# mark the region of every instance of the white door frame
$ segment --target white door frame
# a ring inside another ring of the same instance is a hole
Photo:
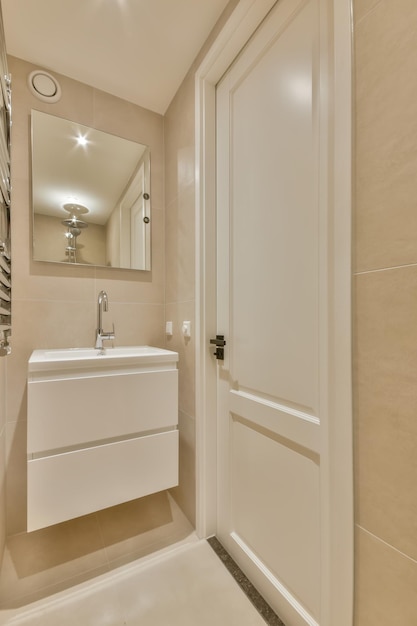
[[[324,516],[322,520],[323,533],[330,538],[328,553],[324,555],[322,608],[320,626],[352,626],[353,607],[353,498],[351,343],[351,279],[352,121],[351,0],[323,0],[328,2],[328,14],[333,17],[333,49],[330,54],[331,77],[328,97],[329,112],[333,117],[333,125],[328,141],[331,169],[329,173],[329,204],[332,208],[333,227],[329,235],[330,256],[333,262],[329,278],[331,338],[328,349],[329,370],[333,379],[328,383],[332,391],[328,399],[329,413],[335,417],[329,432],[329,466],[324,469],[326,477],[322,510]],[[240,0],[195,74],[196,170],[196,386],[197,532],[200,537],[207,537],[216,533],[216,363],[211,354],[209,339],[216,335],[216,312],[215,145],[215,100],[216,84],[274,4],[276,0]]]

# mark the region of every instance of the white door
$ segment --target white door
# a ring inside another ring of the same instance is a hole
[[[321,624],[323,584],[322,562],[329,550],[322,520],[326,510],[324,476],[328,464],[327,431],[330,427],[327,412],[329,377],[327,358],[329,334],[328,303],[328,238],[329,216],[325,190],[327,184],[325,144],[326,124],[323,118],[320,26],[324,16],[319,14],[320,0],[280,0],[218,85],[217,98],[217,331],[226,341],[224,361],[218,360],[218,537],[288,626]]]
[[[134,202],[130,209],[130,252],[130,267],[142,269],[146,267],[145,262],[146,264],[145,240],[144,239],[145,229],[143,220],[145,215],[144,206],[145,203],[142,190],[141,190],[138,198]]]

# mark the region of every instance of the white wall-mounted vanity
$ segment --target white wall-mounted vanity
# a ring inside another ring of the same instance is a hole
[[[146,346],[99,349],[34,350],[28,362],[28,532],[178,485],[178,353]]]

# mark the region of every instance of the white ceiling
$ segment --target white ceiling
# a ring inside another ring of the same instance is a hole
[[[227,4],[229,0],[1,0],[5,32],[7,53],[47,69],[70,77],[159,113],[164,114],[198,52]]]

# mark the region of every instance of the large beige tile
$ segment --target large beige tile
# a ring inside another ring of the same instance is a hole
[[[80,576],[89,572],[100,573],[107,568],[107,562],[101,539],[97,520],[94,514],[30,533],[21,533],[8,538],[4,565],[0,578],[0,607],[12,606],[17,599],[32,594],[40,593],[51,585],[56,590],[56,585]]]
[[[163,145],[163,116],[153,111],[149,110],[105,92],[95,89],[94,92],[94,114],[96,126],[106,131],[156,148]]]
[[[67,564],[75,560],[98,552],[104,547],[99,532],[96,514],[92,514],[32,532],[13,535],[8,538],[7,544],[18,578],[21,579],[45,572],[62,565]]]
[[[13,302],[13,309],[12,313],[14,334],[18,340],[17,347],[25,346],[30,349],[41,348],[81,347],[90,345],[94,339],[94,334],[96,326],[96,302],[92,300],[76,300],[71,298],[67,300],[17,300]]]
[[[190,74],[186,78],[177,92],[166,113],[164,119],[165,161],[165,196],[166,204],[172,202],[183,189],[194,181],[195,171],[195,139],[194,116],[194,77]]]
[[[417,72],[417,56],[415,52],[415,33],[417,26],[417,3],[413,0],[381,0],[367,16],[357,24],[355,32],[356,78],[356,270],[361,271],[417,262],[417,213],[415,209],[415,201],[417,190],[417,153],[415,147],[417,132],[417,117],[415,113],[415,103],[417,99],[417,83],[414,79]]]
[[[360,275],[356,277],[356,300],[354,352],[356,356],[355,381],[355,439],[356,513],[359,524],[408,555],[417,558],[416,534],[417,530],[417,454],[417,387],[416,383],[417,359],[417,266]]]
[[[126,581],[121,590],[121,594],[127,624],[140,624],[144,626],[158,626],[162,624],[169,624],[173,626],[211,626],[215,624],[226,626],[264,626],[265,622],[235,581],[206,542],[202,541],[182,548],[165,557],[145,565],[136,580]],[[133,593],[137,584],[142,592],[138,595]]]
[[[354,622],[355,626],[415,626],[417,611],[417,562],[407,557],[380,540],[361,529],[357,527],[355,562],[356,560],[355,581],[355,613]]]
[[[83,347],[92,345],[95,339],[96,317],[96,305],[92,300],[89,302],[40,300],[36,301],[20,301],[13,301],[12,320],[13,329],[12,342],[12,354],[8,357],[7,368],[8,391],[7,396],[7,417],[9,421],[13,421],[26,418],[26,397],[27,365],[31,352],[35,349],[69,347]]]
[[[166,339],[166,348],[178,352],[179,356],[178,366],[179,372],[179,408],[185,413],[192,417],[195,417],[195,335],[196,331],[195,320],[195,300],[189,300],[191,301],[168,304],[166,308],[166,320],[173,323],[173,336]],[[191,321],[191,338],[184,337],[182,333],[182,323],[185,321]]]
[[[59,623],[65,626],[75,624],[93,626],[111,625],[116,626],[128,625],[157,626],[164,624],[172,626],[218,625],[225,626],[261,626],[264,621],[219,559],[205,541],[198,541],[193,537],[167,550],[163,550],[156,554],[97,577],[94,581],[82,583],[59,593],[52,597],[18,609],[2,610],[0,617],[0,624],[19,624],[23,626],[54,626]]]
[[[34,261],[26,261],[21,259],[17,263],[13,263],[18,267],[13,268],[13,299],[25,301],[34,300],[59,300],[92,301],[94,295],[94,269],[90,267],[72,266],[64,264],[47,263]]]
[[[194,529],[189,521],[172,497],[166,491],[97,513],[102,534],[106,544],[105,548],[110,567],[113,569],[136,560],[181,541],[190,536]]]
[[[6,536],[6,474],[5,451],[5,431],[3,428],[0,434],[0,571],[2,563],[5,546]]]
[[[0,362],[0,436],[3,432],[6,421],[6,396],[7,392],[6,379],[6,375],[7,359],[1,357]]]
[[[125,302],[113,302],[109,307],[109,311],[103,315],[103,324],[105,330],[111,330],[114,322],[115,330],[115,337],[113,345],[117,346],[130,345],[152,345],[158,347],[163,347],[164,343],[164,306],[161,304],[149,304]]]
[[[26,109],[27,121],[29,121],[29,113],[32,108],[53,115],[76,121],[83,124],[91,126],[93,121],[93,88],[55,72],[51,72],[56,78],[60,84],[62,92],[61,99],[55,103],[43,102],[30,93],[27,83],[27,78],[30,72],[36,69],[46,69],[15,57],[9,56],[9,70],[12,76],[12,99],[13,121],[15,114],[19,115]]]
[[[195,419],[180,411],[179,414],[179,485],[170,491],[173,497],[192,524],[195,525],[196,521],[196,442]]]
[[[172,521],[172,515],[167,494],[165,491],[154,494],[97,512],[97,514],[102,536],[105,546],[110,546],[130,538],[143,534],[161,526],[168,524]]]
[[[369,13],[381,0],[353,0],[353,16],[356,23]]]
[[[6,470],[6,526],[8,535],[25,532],[27,527],[27,422],[22,420],[18,422],[8,422],[6,428]]]
[[[9,423],[26,420],[27,414],[27,376],[28,360],[32,351],[32,347],[16,341],[12,340],[12,352],[8,360],[7,378],[9,382],[7,394],[7,419]]]
[[[167,206],[166,211],[166,302],[186,301],[195,298],[195,206],[194,185],[190,184]]]
[[[80,573],[68,580],[56,583],[38,591],[16,599],[9,603],[13,608],[5,608],[0,611],[0,626],[10,626],[15,623],[24,626],[79,626],[126,626],[123,616],[123,608],[119,599],[119,590],[110,584],[104,590],[95,582],[108,571],[102,567],[94,570]]]

